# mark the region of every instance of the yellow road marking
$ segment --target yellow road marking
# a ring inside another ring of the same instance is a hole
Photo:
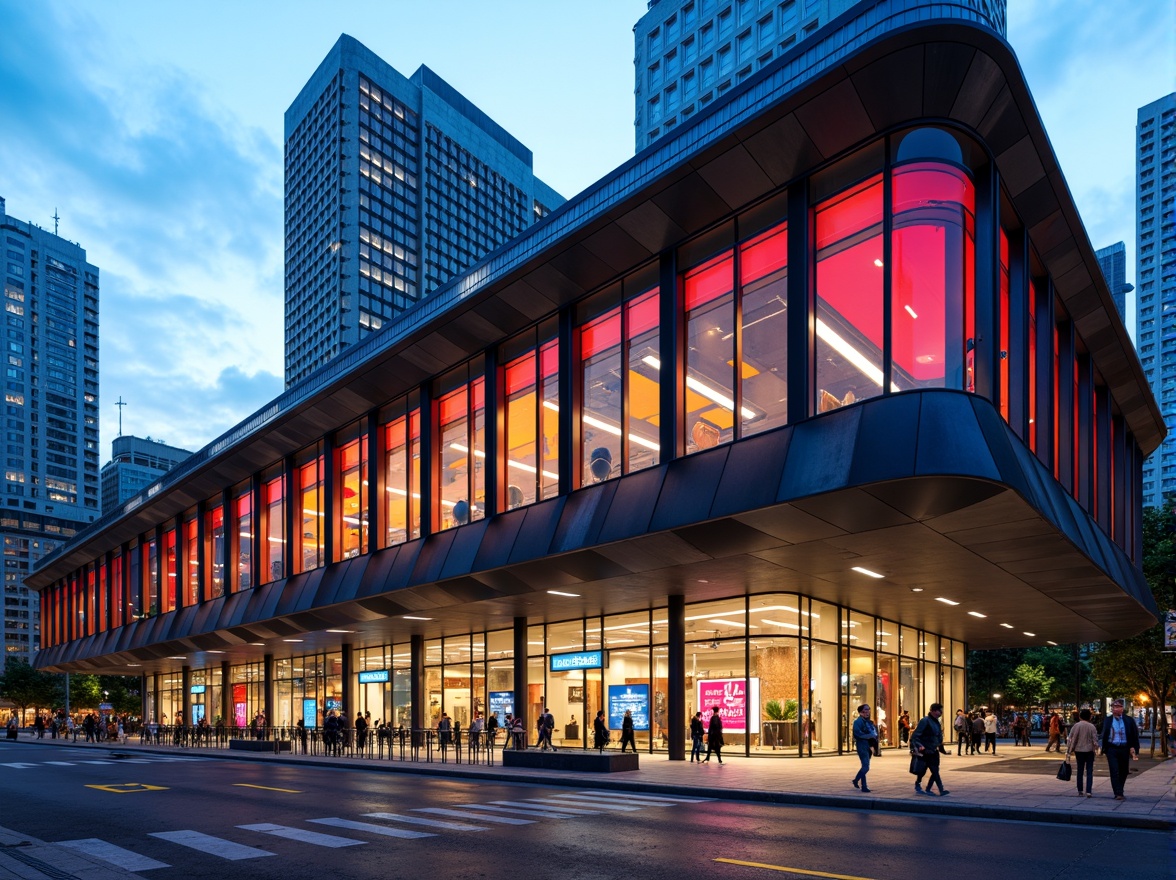
[[[715,862],[760,868],[768,870],[798,874],[809,876],[828,878],[835,880],[868,880],[870,879],[853,875],[847,875],[797,868],[723,858],[715,858]]]
[[[94,789],[114,793],[130,793],[144,791],[160,791],[167,790],[169,788],[139,783],[124,783],[125,784],[89,785],[84,786]]]
[[[233,784],[233,785],[239,787],[248,787],[257,789],[275,791],[289,793],[303,793],[299,790],[295,790],[250,784],[241,783]]]

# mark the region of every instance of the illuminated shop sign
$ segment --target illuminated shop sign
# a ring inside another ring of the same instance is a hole
[[[704,725],[708,724],[714,707],[718,707],[725,733],[759,733],[760,709],[760,681],[757,677],[746,680],[742,678],[731,679],[703,680],[697,682],[697,705],[702,712]],[[750,684],[750,696],[747,690]]]
[[[196,685],[190,687],[190,694],[204,694],[206,691],[206,685]]]
[[[385,683],[389,681],[389,672],[386,668],[382,670],[376,670],[362,671],[358,673],[359,684]]]
[[[608,668],[608,656],[606,651],[600,650],[556,654],[550,656],[550,670],[553,672]]]
[[[650,730],[650,709],[649,684],[608,685],[608,725],[610,729],[619,731],[622,727],[626,709],[630,712],[634,730]]]

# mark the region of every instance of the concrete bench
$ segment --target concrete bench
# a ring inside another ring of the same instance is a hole
[[[505,749],[502,753],[502,766],[508,767],[606,773],[639,770],[638,754],[634,752],[623,753],[606,751],[602,752],[591,750],[568,750],[562,748],[554,751]]]

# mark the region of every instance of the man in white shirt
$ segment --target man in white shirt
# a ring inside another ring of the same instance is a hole
[[[1112,716],[1104,720],[1101,739],[1101,751],[1107,758],[1108,768],[1115,800],[1125,800],[1124,785],[1129,773],[1130,760],[1137,760],[1140,745],[1138,727],[1134,719],[1124,714],[1124,703],[1122,699],[1115,699],[1112,703]]]
[[[985,752],[987,753],[991,744],[992,755],[996,757],[997,718],[990,708],[984,719],[985,741]]]

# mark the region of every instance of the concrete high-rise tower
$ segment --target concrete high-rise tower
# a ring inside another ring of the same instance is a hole
[[[1126,281],[1126,248],[1124,242],[1116,242],[1115,244],[1096,250],[1095,253],[1113,298],[1115,306],[1121,320],[1126,321],[1126,295],[1135,288]]]
[[[1137,346],[1142,365],[1169,430],[1166,440],[1146,459],[1143,475],[1143,503],[1147,506],[1161,505],[1165,495],[1176,491],[1176,392],[1176,96],[1174,92],[1139,109],[1137,120],[1136,221]]]
[[[29,592],[23,581],[32,564],[98,517],[99,348],[98,337],[99,269],[88,263],[83,248],[39,227],[7,215],[4,198],[0,197],[0,228],[4,237],[5,369],[5,489],[0,505],[0,533],[4,550],[3,616],[0,620],[0,672],[7,658],[31,659],[38,646],[39,618],[37,595]]]
[[[428,296],[432,291],[565,201],[533,174],[531,151],[424,65],[407,79],[355,39],[342,35],[287,111],[285,118],[285,380],[290,386]]]

